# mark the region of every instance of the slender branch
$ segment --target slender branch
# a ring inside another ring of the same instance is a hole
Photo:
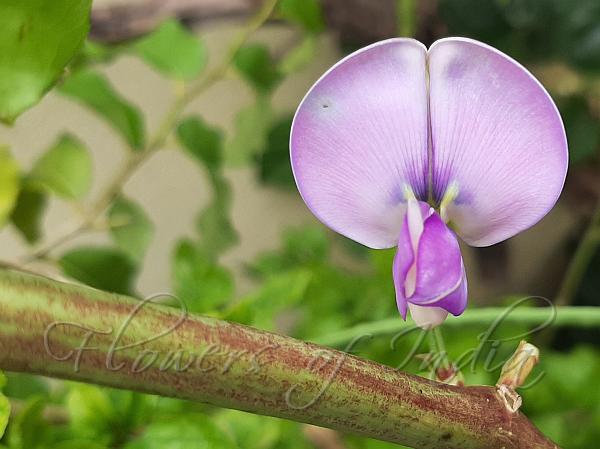
[[[335,350],[218,319],[190,315],[180,310],[17,272],[0,271],[0,369],[74,380],[203,402],[322,426],[418,448],[475,449],[548,449],[558,447],[539,433],[520,412],[509,412],[494,387],[458,387],[431,381]]]
[[[577,292],[592,258],[600,242],[599,236],[600,232],[600,200],[583,237],[580,241],[563,280],[556,297],[555,304],[561,306],[571,304]]]
[[[201,79],[184,89],[183,94],[178,97],[166,115],[158,130],[152,139],[150,139],[147,150],[152,152],[163,146],[166,140],[177,124],[181,115],[185,109],[191,102],[225,76],[240,48],[246,43],[250,36],[260,28],[269,18],[272,14],[279,0],[265,0],[261,7],[254,17],[252,17],[234,39],[224,59],[216,66],[205,74]]]
[[[257,9],[258,2],[254,0],[147,0],[140,2],[119,4],[115,5],[94,4],[92,11],[90,36],[95,40],[110,42],[121,42],[150,32],[165,19],[171,17],[177,17],[187,23],[191,23],[224,18],[238,18],[247,16]]]
[[[530,326],[536,326],[540,330],[550,325],[555,326],[600,327],[600,307],[568,307],[564,306],[555,308],[543,307],[532,307],[508,308],[496,307],[467,309],[459,318],[450,318],[444,322],[443,327],[457,327],[474,326],[487,327],[495,324],[499,325],[503,323]],[[366,336],[391,335],[406,330],[414,324],[393,318],[358,325],[354,327],[317,338],[314,342],[333,347],[340,347],[357,338]]]
[[[399,35],[403,37],[414,37],[416,32],[417,18],[417,6],[415,0],[396,0],[396,13],[398,24],[397,26]]]
[[[249,16],[255,12],[260,4],[260,0],[144,0],[132,2],[118,2],[119,4],[96,2],[92,10],[90,37],[94,40],[108,42],[123,42],[150,32],[166,18],[175,17],[186,24],[192,26],[225,18],[236,19]],[[396,12],[394,7],[397,0],[380,0],[376,1],[356,0],[320,0],[328,29],[334,33],[357,43],[367,43],[395,36],[396,30]],[[409,0],[418,6],[419,12],[424,9],[426,21],[420,19],[417,24],[421,32],[430,30],[431,26],[428,22],[434,22],[436,9],[434,0]]]
[[[51,241],[42,244],[32,252],[24,257],[22,263],[24,265],[35,260],[44,259],[54,250],[77,237],[95,228],[97,221],[120,193],[123,187],[138,169],[159,150],[163,148],[168,138],[176,127],[186,108],[191,102],[225,76],[235,56],[251,35],[265,23],[273,13],[278,0],[265,0],[262,6],[235,38],[222,62],[207,73],[195,83],[191,83],[189,87],[184,87],[183,92],[177,96],[162,120],[156,132],[149,140],[145,148],[139,151],[131,151],[122,167],[92,205],[81,223]]]
[[[190,89],[189,96],[193,98],[202,93],[205,89],[224,76],[231,65],[236,55],[252,34],[260,28],[269,18],[273,13],[276,6],[279,0],[265,0],[261,8],[255,16],[249,21],[244,30],[241,31],[234,40],[221,64],[216,67],[202,80]]]

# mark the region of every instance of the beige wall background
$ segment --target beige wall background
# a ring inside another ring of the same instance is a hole
[[[176,240],[183,235],[192,235],[195,215],[208,200],[208,186],[202,174],[171,141],[166,149],[158,153],[138,171],[125,187],[125,193],[143,206],[155,224],[155,237],[149,249],[138,283],[139,292],[144,295],[170,290],[170,254]],[[90,111],[59,95],[50,93],[35,107],[20,117],[13,128],[0,127],[0,142],[8,144],[25,169],[62,131],[72,132],[87,144],[94,160],[95,175],[92,199],[103,188],[124,158],[126,150],[117,135]],[[223,262],[237,273],[239,293],[250,287],[243,275],[243,265],[254,258],[256,254],[279,245],[281,232],[287,227],[315,221],[297,195],[259,185],[250,169],[227,169],[227,175],[232,183],[234,196],[233,217],[234,224],[241,237],[241,244],[224,255]],[[172,97],[173,85],[135,58],[122,57],[103,70],[119,92],[144,112],[148,131],[155,129]],[[518,291],[527,284],[537,267],[536,261],[549,256],[572,222],[561,208],[557,208],[536,227],[510,241],[510,256],[514,269],[511,275],[510,290]],[[235,114],[239,109],[253,101],[253,94],[240,79],[230,77],[215,85],[190,106],[189,113],[199,114],[210,123],[231,131]],[[318,58],[299,74],[289,77],[277,90],[274,97],[275,109],[282,112],[292,111],[313,82],[341,56],[332,35],[320,39]],[[218,62],[239,27],[239,23],[219,21],[202,26],[197,31],[209,48],[210,63]],[[71,227],[79,214],[72,206],[58,200],[52,200],[44,224],[47,238],[52,239]],[[258,32],[254,39],[264,42],[276,51],[297,39],[294,31],[278,25],[270,25]],[[10,226],[0,232],[1,260],[15,260],[28,251],[20,237]],[[470,249],[464,248],[472,297],[483,297],[491,293],[485,283],[481,282]],[[105,243],[109,239],[100,233],[79,238],[65,245],[64,249],[86,243]],[[118,0],[102,1],[113,3]]]

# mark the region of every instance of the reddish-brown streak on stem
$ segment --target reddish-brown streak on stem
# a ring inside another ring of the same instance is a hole
[[[537,431],[521,413],[508,413],[492,387],[456,387],[423,379],[342,352],[237,324],[199,316],[182,316],[182,311],[146,303],[132,319],[131,314],[140,301],[21,273],[0,271],[0,368],[80,381],[193,400],[309,423],[420,448],[540,449],[558,447]],[[185,370],[161,367],[161,362],[174,351],[183,351],[193,363]],[[86,329],[95,330],[88,344],[96,349],[83,351],[77,371],[74,364],[76,352],[86,333]],[[139,359],[142,354],[155,361],[143,370]],[[123,323],[129,323],[119,340],[114,342]],[[109,361],[111,344],[117,350]],[[153,339],[171,327],[173,331]]]

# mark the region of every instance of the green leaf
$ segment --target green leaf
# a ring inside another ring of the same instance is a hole
[[[61,197],[68,199],[82,199],[91,187],[93,169],[91,156],[82,142],[72,135],[63,134],[53,145],[34,165],[29,176],[30,181],[41,185]]]
[[[309,270],[301,269],[296,269],[269,277],[259,290],[251,294],[237,303],[227,310],[226,319],[253,325],[262,329],[274,330],[276,317],[282,310],[289,309],[300,301],[304,297],[313,275]]]
[[[184,79],[190,79],[196,77],[206,65],[207,59],[207,52],[205,46],[191,33],[177,21],[172,19],[165,22],[153,32],[140,39],[132,45],[131,49],[153,67],[169,76]]]
[[[267,276],[298,267],[313,266],[318,266],[326,262],[330,251],[330,244],[323,226],[316,225],[286,229],[283,235],[283,239],[282,248],[276,251],[268,252],[260,255],[254,263],[250,267],[253,272],[262,276]],[[377,251],[376,254],[382,253]]]
[[[10,416],[10,403],[8,399],[0,392],[0,440],[3,436]],[[0,370],[0,390],[6,385],[6,378]]]
[[[119,429],[119,433],[125,436],[129,435],[140,427],[146,424],[148,420],[156,411],[156,397],[149,396],[138,392],[112,389],[107,389],[108,394],[113,408],[115,412],[115,419],[118,423]]]
[[[8,442],[11,449],[33,449],[39,446],[44,439],[47,430],[47,426],[43,419],[42,414],[47,401],[41,397],[33,397],[27,401],[23,408],[15,418],[11,422],[8,437]]]
[[[70,419],[70,426],[74,434],[81,438],[93,439],[107,446],[110,442],[114,424],[113,420],[115,413],[113,407],[105,389],[93,385],[77,384],[71,384],[66,399],[66,407],[69,413]]]
[[[21,190],[17,199],[16,205],[13,210],[11,216],[11,221],[27,242],[31,244],[35,243],[41,238],[42,232],[42,217],[47,205],[47,195],[39,189],[25,182]]]
[[[221,429],[214,425],[207,415],[191,414],[168,417],[152,423],[146,427],[143,434],[123,447],[126,449],[237,449],[237,447],[229,437]]]
[[[212,258],[189,240],[181,240],[175,250],[172,266],[173,285],[175,293],[186,305],[190,311],[199,313],[213,310],[228,302],[233,296],[233,278],[230,272],[219,265],[215,264]]]
[[[189,117],[181,122],[177,129],[177,136],[184,149],[212,173],[221,168],[223,160],[222,145],[223,138],[219,130],[208,125],[198,117]]]
[[[47,396],[49,393],[49,387],[47,382],[44,378],[29,374],[21,373],[6,373],[7,382],[4,391],[6,395],[12,398],[21,399],[25,400],[32,396]]]
[[[216,175],[213,180],[214,197],[212,201],[199,215],[197,222],[197,228],[202,238],[202,247],[213,260],[216,260],[218,255],[238,242],[238,235],[234,228],[229,216],[231,207],[231,194],[229,185],[224,178]]]
[[[82,103],[94,111],[120,133],[127,143],[134,149],[141,149],[144,145],[144,122],[140,111],[125,100],[114,90],[106,78],[98,73],[88,70],[84,70],[71,75],[60,88],[60,92]]]
[[[154,228],[152,223],[142,208],[136,203],[126,198],[120,197],[113,204],[109,213],[109,217],[111,225],[110,232],[117,245],[127,254],[133,259],[139,262],[143,259],[147,248],[151,241],[154,233]]]
[[[112,46],[93,41],[86,40],[82,48],[71,62],[69,66],[69,69],[74,72],[80,71],[86,68],[88,68],[96,64],[109,63],[119,54],[120,46]]]
[[[325,27],[324,20],[319,0],[281,0],[279,6],[279,11],[282,16],[291,22],[295,23],[303,27],[307,32],[318,33],[323,31]]]
[[[278,84],[281,79],[281,75],[277,67],[266,46],[258,44],[252,44],[241,48],[237,53],[235,57],[235,66],[244,78],[252,84],[254,88],[260,92],[269,92]]]
[[[132,294],[134,278],[137,273],[137,268],[133,260],[125,253],[117,249],[106,247],[87,246],[74,249],[63,254],[59,261],[61,267],[66,275],[92,287],[99,289],[122,294]]]
[[[259,95],[255,103],[238,111],[235,118],[235,126],[234,133],[227,140],[225,146],[225,156],[228,163],[232,165],[240,165],[248,162],[266,146],[267,142],[267,135],[272,119],[273,113],[269,97],[265,95]]]
[[[283,237],[284,248],[286,257],[298,264],[313,264],[326,262],[329,252],[329,242],[323,226],[316,225],[288,229],[284,232]]]
[[[19,167],[7,147],[0,145],[0,226],[4,225],[7,219],[10,215],[16,203],[18,197],[20,182]]]
[[[37,103],[44,94],[48,91],[61,75],[64,68],[81,46],[89,29],[89,16],[92,0],[3,0],[0,4],[0,15],[2,22],[0,29],[0,120],[11,124],[20,113]]]
[[[0,393],[0,439],[3,436],[7,426],[10,415],[10,403],[8,399],[4,395]]]
[[[213,417],[213,422],[223,428],[227,430],[227,433],[233,436],[238,446],[245,449],[260,449],[277,448],[281,447],[281,441],[283,436],[283,420],[276,418],[258,415],[231,409],[223,409]]]
[[[209,126],[198,117],[192,117],[182,121],[177,130],[178,139],[186,151],[208,170],[214,194],[213,199],[207,208],[200,213],[197,226],[202,238],[202,244],[205,255],[215,260],[218,254],[237,242],[237,235],[229,219],[229,213],[231,202],[230,186],[222,175],[223,153],[222,135],[219,131]]]
[[[268,136],[267,143],[267,147],[258,161],[260,178],[263,183],[286,187],[293,187],[295,184],[289,158],[289,143],[292,117],[285,117],[276,122],[270,130]]]
[[[282,74],[287,75],[294,73],[302,69],[313,60],[317,53],[318,46],[317,45],[317,38],[311,34],[307,34],[300,43],[286,54],[279,64],[279,69]]]

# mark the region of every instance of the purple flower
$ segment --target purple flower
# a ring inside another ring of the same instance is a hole
[[[326,72],[309,91],[296,112],[290,140],[292,166],[299,190],[306,204],[320,220],[334,230],[370,248],[397,248],[393,269],[398,308],[404,319],[408,308],[416,323],[425,328],[440,324],[448,314],[460,315],[467,305],[467,285],[464,266],[454,231],[467,243],[474,246],[488,246],[502,241],[535,224],[553,207],[562,189],[568,164],[567,142],[561,118],[551,98],[538,81],[520,64],[492,47],[467,38],[448,38],[437,41],[429,49],[413,39],[396,38],[376,43],[349,55]]]

